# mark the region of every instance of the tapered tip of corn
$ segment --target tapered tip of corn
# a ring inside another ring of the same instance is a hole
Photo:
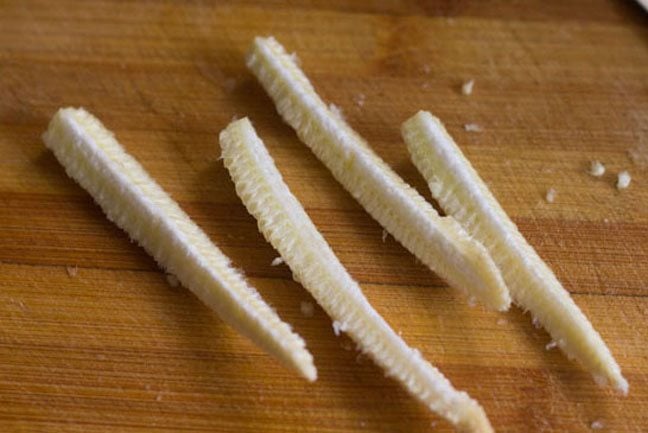
[[[314,364],[313,357],[305,346],[300,350],[296,351],[292,348],[285,351],[284,353],[291,353],[291,357],[283,358],[279,355],[280,360],[284,365],[298,374],[309,382],[316,382],[318,375],[317,370]]]
[[[505,312],[509,310],[512,300],[507,287],[502,278],[499,270],[494,263],[481,244],[475,241],[477,257],[473,257],[473,262],[464,264],[463,270],[466,275],[465,281],[454,283],[456,287],[466,288],[470,298],[469,304],[473,304],[475,300],[487,309],[492,311]]]
[[[317,371],[314,365],[312,356],[305,346],[303,340],[299,338],[300,344],[296,351],[294,347],[284,347],[283,350],[275,350],[269,349],[269,351],[278,355],[283,364],[297,372],[304,378],[310,382],[314,382],[317,378]],[[233,121],[219,133],[219,140],[225,165],[228,165],[228,158],[232,157],[232,147],[241,140],[246,139],[257,138],[252,124],[248,118],[246,117]]]
[[[623,377],[620,377],[616,382],[614,388],[614,389],[622,395],[627,396],[629,392],[629,384],[627,380]]]
[[[509,291],[503,279],[499,270],[480,242],[478,245],[483,251],[481,261],[484,265],[478,270],[481,275],[480,282],[482,285],[481,291],[475,292],[480,296],[480,300],[487,309],[502,312],[508,311],[511,305],[512,301]]]
[[[494,433],[494,430],[482,406],[475,401],[471,400],[462,403],[457,409],[460,415],[458,419],[453,423],[459,433]]]
[[[623,396],[627,396],[629,392],[629,384],[627,380],[623,377],[618,367],[617,370],[611,374],[604,375],[596,374],[593,375],[596,383],[600,386],[605,387],[610,385],[610,387]]]
[[[447,278],[452,286],[460,288],[485,307],[490,310],[503,312],[509,309],[512,301],[510,294],[499,269],[486,249],[480,242],[469,236],[453,217],[444,217],[447,225],[455,225],[454,230],[459,233],[465,233],[464,241],[457,245],[462,249],[463,253],[457,258],[458,262],[457,267],[462,272],[450,274]]]
[[[307,366],[303,367],[300,371],[301,376],[310,382],[315,382],[317,379],[317,370],[313,364],[312,363],[312,359],[311,362],[309,366]]]

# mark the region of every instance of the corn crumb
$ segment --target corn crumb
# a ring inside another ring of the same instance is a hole
[[[69,277],[74,277],[77,275],[78,271],[78,267],[76,266],[67,266],[66,269],[66,271]]]
[[[359,93],[355,95],[353,99],[355,104],[359,107],[363,107],[365,103],[366,98],[365,94],[361,93]]]
[[[466,96],[470,95],[472,94],[475,81],[474,79],[467,80],[469,81],[464,82],[461,89],[461,93]]]
[[[591,162],[590,167],[589,174],[595,177],[601,177],[605,172],[605,167],[600,161],[596,160],[592,161]]]
[[[626,169],[618,174],[617,182],[615,187],[619,190],[628,188],[631,182],[631,178],[630,174]]]
[[[600,420],[595,420],[590,424],[590,428],[593,430],[600,430],[604,428],[605,427],[603,422]]]

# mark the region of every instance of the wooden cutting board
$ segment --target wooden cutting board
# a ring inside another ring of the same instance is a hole
[[[452,427],[420,406],[357,351],[345,336],[335,337],[329,318],[317,307],[312,318],[300,313],[300,303],[314,301],[283,266],[269,265],[277,255],[264,240],[237,197],[219,158],[217,134],[234,116],[250,116],[290,186],[376,308],[404,339],[483,404],[498,432],[587,432],[598,426],[615,433],[648,432],[648,18],[641,8],[630,1],[508,2],[502,0],[449,2],[244,1],[239,3],[207,2],[36,1],[0,0],[0,432],[212,431],[217,432],[450,432]],[[243,56],[253,36],[272,34],[297,55],[323,98],[341,107],[347,119],[396,171],[428,198],[427,188],[411,163],[399,135],[399,124],[418,109],[430,109],[444,122],[525,235],[549,263],[609,345],[630,382],[630,395],[625,399],[597,387],[586,372],[555,350],[544,350],[550,338],[516,307],[504,315],[472,307],[388,236],[337,183],[277,115],[272,103],[244,66]],[[316,384],[305,383],[225,325],[182,287],[172,288],[150,258],[104,217],[87,193],[69,179],[39,138],[57,107],[85,106],[115,132],[121,142],[250,278],[259,291],[308,342],[320,373]],[[631,187],[619,193],[614,186],[617,173],[626,168],[632,175]],[[602,160],[608,170],[600,180],[586,174],[590,160]],[[475,78],[474,94],[462,97],[460,85]],[[549,187],[558,191],[554,204],[543,200]],[[464,131],[466,123],[478,123],[482,132]]]

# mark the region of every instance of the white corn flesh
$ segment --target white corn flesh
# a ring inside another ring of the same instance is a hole
[[[356,342],[359,348],[385,370],[387,375],[396,379],[415,397],[436,413],[447,419],[462,432],[485,433],[493,431],[481,406],[464,392],[457,391],[438,370],[422,358],[418,351],[409,347],[371,306],[357,283],[348,273],[317,229],[299,202],[286,185],[273,160],[248,119],[233,121],[220,135],[220,140],[223,160],[236,187],[236,191],[250,213],[256,218],[260,231],[279,253],[293,273],[294,279],[302,284],[312,295],[333,320],[336,333],[345,332]]]
[[[628,384],[610,351],[602,339],[551,270],[522,235],[448,133],[439,119],[424,111],[420,111],[402,125],[402,134],[414,163],[427,181],[433,196],[445,211],[461,223],[466,230],[486,247],[500,269],[514,301],[523,308],[530,311],[536,321],[546,329],[557,344],[568,357],[577,359],[594,377],[599,384],[609,384],[623,394],[628,393]]]
[[[89,192],[110,220],[125,231],[152,256],[165,271],[173,275],[226,322],[272,355],[310,381],[315,380],[317,375],[311,354],[306,350],[304,340],[293,332],[263,300],[255,289],[249,286],[242,274],[232,267],[230,261],[176,203],[121,146],[110,131],[105,128],[100,121],[83,109],[64,108],[56,113],[43,137],[44,142],[64,167],[68,175]]]
[[[256,37],[247,59],[247,65],[274,101],[278,111],[285,121],[294,128],[300,138],[328,168],[334,176],[357,201],[397,240],[422,262],[444,279],[453,287],[464,291],[490,309],[505,310],[510,306],[511,299],[499,271],[483,246],[472,239],[453,218],[440,217],[433,207],[413,188],[403,181],[367,144],[341,117],[330,110],[317,94],[307,78],[293,59],[275,39]]]

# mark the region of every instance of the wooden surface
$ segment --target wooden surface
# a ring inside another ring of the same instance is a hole
[[[226,3],[206,2],[37,1],[1,0],[0,5],[0,432],[212,431],[217,432],[450,432],[449,425],[426,411],[366,359],[358,356],[347,337],[334,337],[330,321],[318,307],[311,319],[300,314],[300,301],[313,301],[282,266],[269,266],[276,253],[266,244],[238,199],[218,156],[217,133],[235,116],[250,115],[292,189],[379,312],[452,381],[482,402],[498,432],[588,432],[596,420],[609,432],[648,432],[648,17],[636,3],[621,0],[406,2],[286,1]],[[503,315],[470,306],[390,238],[381,242],[382,229],[351,199],[277,115],[271,102],[244,66],[243,55],[253,35],[275,35],[288,49],[298,51],[303,67],[323,96],[343,109],[348,120],[397,171],[429,198],[425,185],[411,163],[399,135],[399,123],[422,107],[439,115],[525,235],[549,263],[610,346],[630,383],[630,397],[622,398],[596,387],[589,375],[556,351],[544,350],[550,338],[517,308]],[[315,385],[303,382],[222,323],[183,288],[171,288],[152,260],[104,217],[90,197],[67,176],[38,138],[57,107],[82,105],[101,118],[127,148],[249,277],[266,299],[307,341],[321,375]],[[624,168],[632,172],[631,188],[620,193],[614,188],[615,175]],[[600,159],[608,170],[601,180],[585,174],[591,159]],[[467,98],[459,93],[462,81],[475,78],[475,93]],[[542,198],[551,186],[557,190],[556,202],[548,205]],[[465,132],[462,125],[475,122],[483,132]]]

